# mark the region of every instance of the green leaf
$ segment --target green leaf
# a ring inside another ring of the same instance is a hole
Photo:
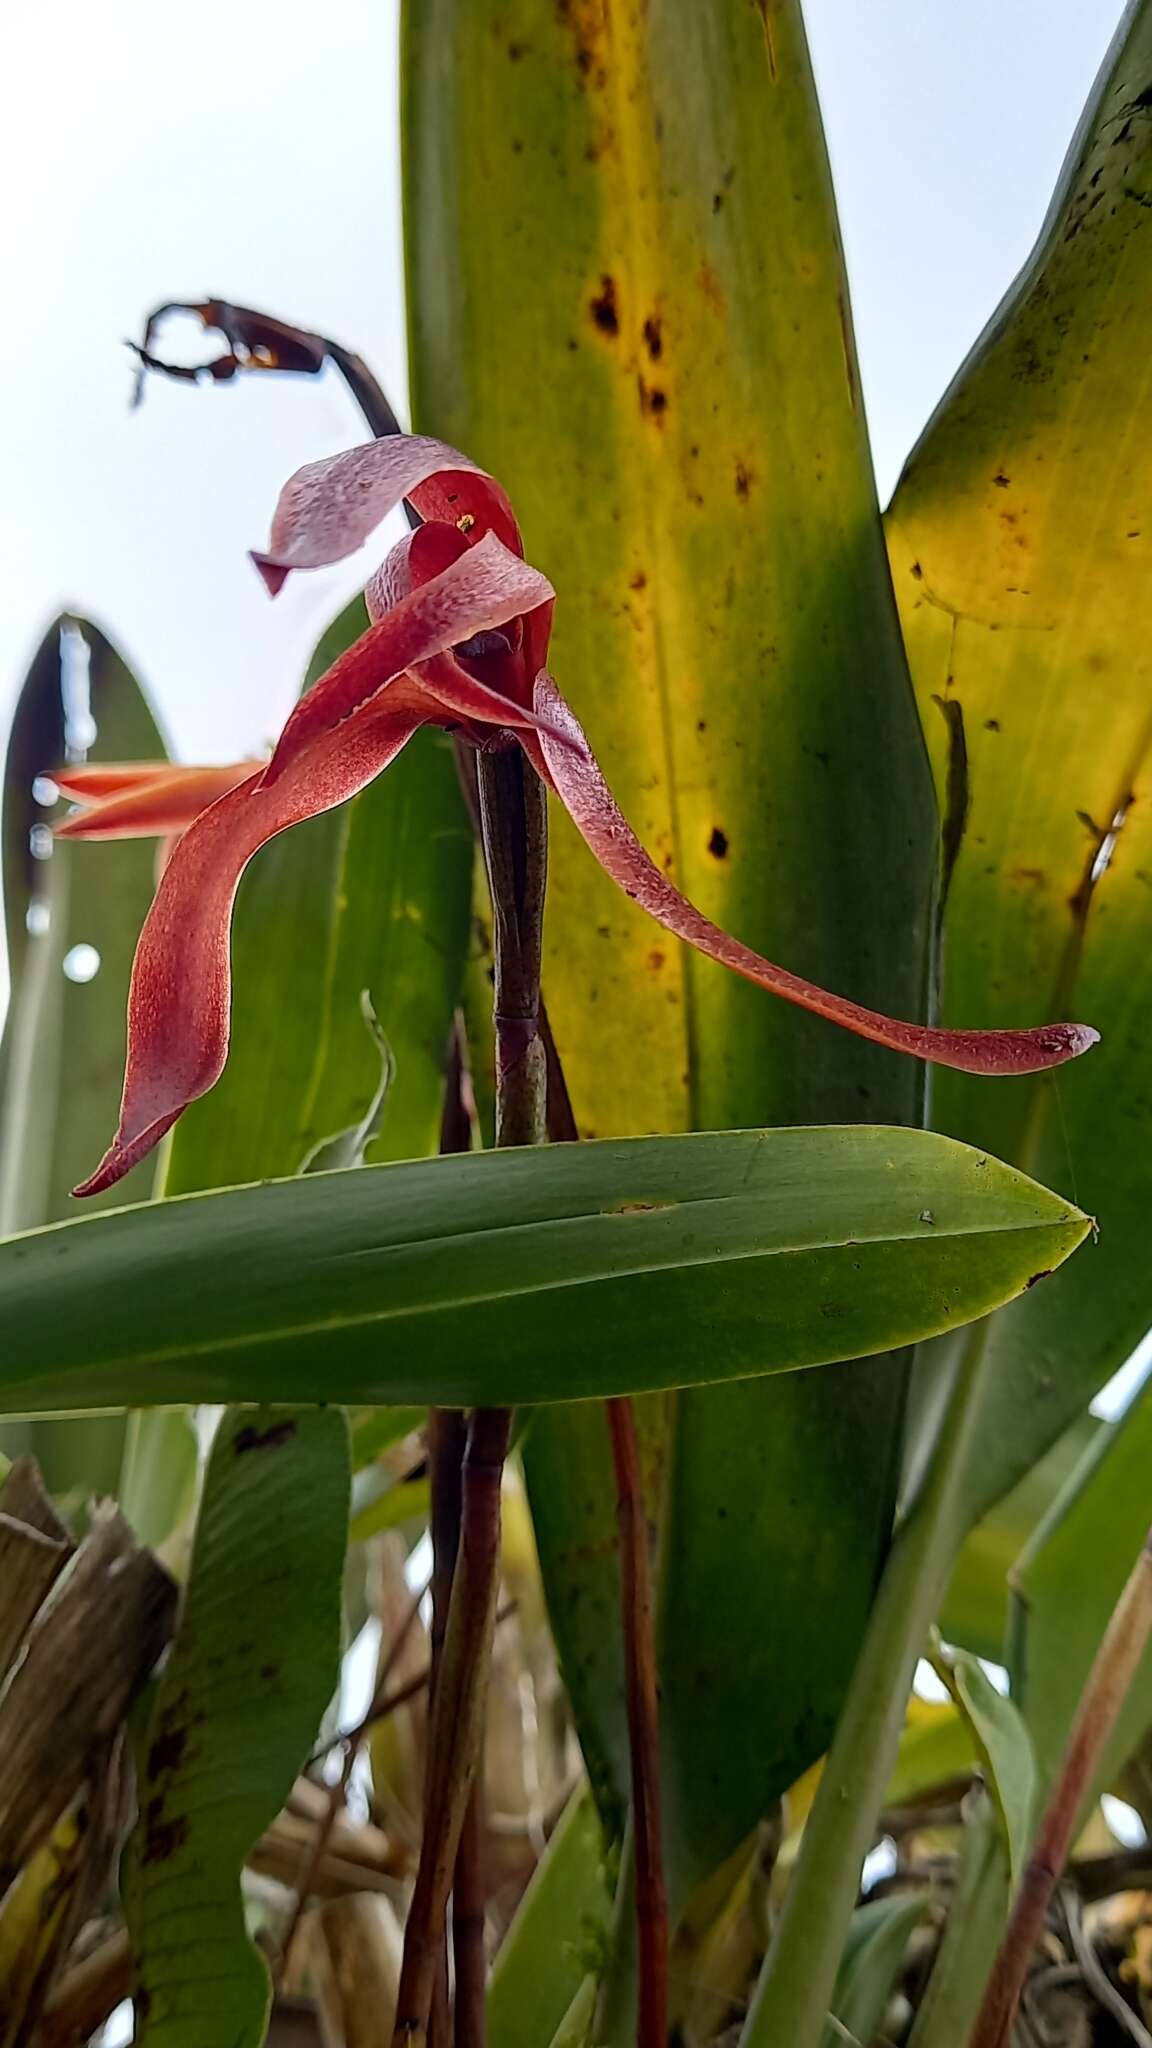
[[[425,1479],[398,1482],[388,1487],[376,1498],[358,1510],[351,1518],[348,1532],[350,1541],[362,1542],[374,1535],[396,1528],[416,1517],[427,1520],[430,1507],[429,1481]]]
[[[445,1051],[468,943],[472,842],[447,735],[429,730],[417,735],[387,774],[349,805],[283,835],[258,855],[241,884],[234,922],[233,1034],[228,1067],[214,1090],[185,1113],[173,1136],[165,1185],[167,1195],[297,1172],[324,1144],[371,1122],[381,1083],[380,1052],[363,1019],[367,996],[395,1062],[395,1076],[380,1107],[379,1131],[365,1131],[366,1156],[373,1161],[423,1155],[435,1150],[441,1109]],[[362,600],[357,598],[322,639],[309,673],[320,673],[366,624]]]
[[[156,848],[144,840],[96,845],[44,839],[54,809],[37,801],[34,780],[66,760],[164,759],[165,749],[142,691],[115,648],[91,622],[63,616],[53,622],[35,656],[18,699],[4,764],[1,837],[11,994],[0,1056],[0,1231],[23,1229],[77,1213],[69,1192],[99,1157],[116,1122],[122,1078],[127,992],[133,950],[154,889]],[[120,1420],[3,1425],[2,1442],[8,1454],[35,1454],[52,1491],[62,1495],[115,1492],[125,1436]],[[154,1170],[148,1162],[95,1202],[104,1209],[147,1196]],[[64,965],[80,945],[94,949],[99,965],[89,980],[72,979]]]
[[[249,1409],[224,1418],[209,1459],[185,1604],[176,1642],[158,1686],[143,1752],[139,1820],[131,1846],[126,1901],[137,1972],[137,2041],[147,2048],[260,2048],[270,2002],[268,1969],[245,1931],[239,1879],[244,1857],[280,1808],[312,1742],[338,1675],[341,1573],[349,1480],[347,1428],[338,1410]],[[172,1204],[147,1213],[170,1216]]]
[[[959,1556],[938,1622],[943,1639],[991,1661],[1005,1662],[1010,1607],[1009,1574],[1030,1537],[1047,1514],[1085,1452],[1105,1426],[1091,1413],[1084,1413],[969,1534]]]
[[[572,1796],[527,1889],[498,1952],[487,1997],[487,2022],[492,2048],[538,2048],[551,2041],[590,1968],[594,1967],[604,1935],[610,1903],[606,1882],[603,1841],[594,1801],[585,1783]]]
[[[555,667],[636,830],[705,911],[755,945],[864,1000],[914,1016],[923,1002],[935,831],[928,777],[883,558],[831,189],[798,4],[701,7],[696,0],[662,0],[644,9],[495,0],[422,0],[405,8],[406,200],[414,419],[489,463],[510,489],[531,555],[557,583]],[[825,1745],[890,1527],[903,1372],[872,1361],[800,1387],[774,1380],[668,1403],[666,1463],[675,1494],[662,1605],[663,1720],[685,1838],[673,1852],[695,1875],[744,1836],[775,1792]],[[919,1122],[922,1076],[911,1066],[799,1016],[666,939],[601,876],[563,816],[554,818],[544,984],[582,1133],[864,1118]],[[600,1419],[584,1411],[538,1417],[525,1454],[551,1614],[604,1819],[615,1826],[627,1792],[617,1613],[612,1472]],[[726,1671],[726,1716],[699,1713],[717,1668]],[[790,1505],[766,1567],[758,1551],[781,1501]],[[799,1654],[819,1640],[817,1677],[810,1689]],[[723,1521],[731,1497],[744,1527]]]
[[[194,1504],[198,1471],[198,1444],[192,1417],[181,1411],[163,1410],[135,1410],[127,1419],[124,1460],[116,1492],[122,1512],[140,1541],[156,1550],[173,1534]]]
[[[945,819],[944,1019],[979,1027],[1077,1016],[1100,1028],[1101,1047],[1062,1074],[998,1089],[943,1071],[934,1080],[934,1121],[1075,1195],[1101,1222],[1100,1252],[999,1320],[992,1338],[994,1370],[969,1492],[973,1520],[1005,1492],[1054,1441],[1152,1323],[1144,1160],[1152,1134],[1152,1057],[1146,1023],[1152,993],[1152,955],[1148,943],[1152,841],[1148,648],[1152,640],[1152,444],[1147,433],[1147,338],[1152,312],[1152,4],[1130,6],[1091,96],[1036,249],[941,405],[902,478],[889,518],[890,550],[903,624]]]
[[[1006,1924],[1010,1899],[1007,1849],[991,1796],[984,1792],[964,1802],[964,1824],[956,1880],[948,1916],[909,2039],[909,2048],[953,2048],[968,2040],[988,1975]]]
[[[973,1739],[954,1702],[924,1701],[914,1694],[909,1701],[897,1758],[885,1795],[885,1806],[900,1807],[918,1803],[926,1794],[970,1772],[976,1760]]]
[[[35,657],[17,705],[4,769],[3,826],[5,908],[12,990],[3,1051],[3,1101],[0,1113],[0,1230],[13,1231],[68,1215],[70,1190],[91,1168],[115,1125],[122,1078],[127,988],[134,947],[155,886],[155,846],[145,840],[95,844],[58,841],[47,858],[36,858],[28,849],[42,837],[53,813],[33,793],[33,781],[70,757],[104,761],[164,758],[165,749],[139,686],[110,642],[91,622],[62,618],[54,622]],[[95,948],[99,968],[87,981],[70,978],[62,964],[77,945]],[[130,1200],[147,1194],[153,1168],[138,1168],[124,1185]],[[115,1206],[123,1193],[94,1198],[103,1207]]]
[[[723,1402],[683,1395],[666,1499],[660,1644],[666,1852],[670,1876],[684,1890],[731,1854],[755,1812],[763,1813],[826,1748],[872,1599],[890,1530],[889,1486],[894,1482],[902,1366],[891,1358],[871,1361],[861,1370],[793,1374],[771,1386],[776,1398],[767,1414],[760,1383],[747,1380],[729,1389]],[[735,1740],[727,1714],[714,1711],[719,1686],[727,1700],[732,1643],[739,1643],[741,1689],[757,1689],[764,1704],[756,1740]],[[878,1415],[887,1426],[888,1440],[873,1442]],[[888,1461],[879,1473],[866,1462],[869,1454]]]
[[[1001,1695],[975,1658],[960,1652],[950,1662],[948,1674],[951,1687],[975,1741],[1004,1832],[1012,1879],[1018,1881],[1025,1867],[1031,1843],[1037,1788],[1036,1760],[1028,1730],[1013,1699]]]
[[[1034,1744],[1042,1791],[1048,1791],[1059,1766],[1079,1697],[1114,1606],[1139,1553],[1151,1518],[1148,1477],[1152,1455],[1152,1390],[1145,1390],[1116,1424],[1105,1426],[1020,1558],[1012,1577],[1013,1629],[1011,1652],[1012,1679]],[[1152,1651],[1143,1658],[1104,1752],[1086,1808],[1110,1785],[1152,1721]]]
[[[585,1764],[608,1841],[618,1843],[622,1837],[631,1793],[618,1551],[618,1520],[607,1418],[602,1406],[589,1404],[565,1409],[541,1408],[534,1412],[524,1446],[523,1468],[549,1618]],[[645,1503],[651,1517],[658,1511],[662,1496],[669,1396],[659,1393],[633,1400]]]
[[[258,1399],[461,1405],[567,1400],[776,1372],[905,1344],[927,1331],[982,1315],[1063,1260],[1086,1235],[1088,1218],[1014,1171],[931,1133],[852,1127],[713,1134],[481,1154],[293,1179],[155,1204],[38,1231],[0,1244],[0,1289],[6,1306],[0,1399],[10,1411]]]
[[[426,1419],[425,1407],[412,1405],[408,1407],[366,1408],[351,1415],[353,1471],[358,1472],[386,1450],[412,1432],[422,1427]]]
[[[868,1902],[854,1911],[831,2006],[837,2023],[825,2027],[824,2048],[845,2048],[845,2041],[867,2048],[880,2026],[912,1933],[928,1911],[929,1899],[922,1894],[909,1897],[906,1893]]]

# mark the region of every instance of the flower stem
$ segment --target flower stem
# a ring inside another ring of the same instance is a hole
[[[458,1847],[453,1887],[453,1949],[455,1976],[454,2021],[454,2048],[484,2048],[486,2036],[485,1870],[484,1865],[485,1818],[482,1777],[478,1772],[473,1784]]]
[[[430,1526],[432,1545],[430,1656],[429,1695],[433,1710],[444,1645],[453,1579],[458,1555],[462,1509],[462,1469],[467,1437],[466,1417],[462,1410],[430,1408],[427,1429],[431,1499]],[[443,1914],[433,1933],[438,1950],[428,2031],[429,2048],[450,2048],[451,2028],[446,1923]],[[449,1073],[449,1095],[455,1080],[458,1089],[459,1075]],[[426,1777],[430,1776],[430,1759],[426,1764]]]
[[[495,1613],[500,1544],[500,1486],[513,1418],[510,1409],[474,1409],[469,1419],[461,1479],[460,1536],[432,1708],[421,1854],[406,1928],[393,2048],[410,2048],[427,2040],[448,1903],[468,1808],[482,1753],[488,1669]],[[477,765],[482,836],[494,912],[497,1145],[537,1144],[545,1135],[546,1066],[538,1026],[542,919],[546,873],[547,820],[545,791],[516,748],[480,756]],[[482,2037],[483,2013],[470,1993],[466,2019],[470,2048]]]
[[[1017,1898],[970,2040],[970,2048],[1007,2048],[1019,1998],[1036,1945],[1042,1933],[1050,1901],[1069,1854],[1080,1815],[1099,1762],[1152,1633],[1152,1533],[1150,1529],[1114,1610],[1083,1689],[1056,1782],[1043,1814],[1032,1853],[1023,1874]]]
[[[632,1789],[638,1969],[638,2048],[665,2048],[667,2028],[668,1916],[663,1864],[660,1799],[658,1697],[647,1516],[644,1507],[637,1437],[631,1400],[621,1397],[606,1401],[616,1480],[627,1704]]]
[[[892,1543],[857,1663],[808,1822],[777,1930],[768,1952],[739,2048],[819,2048],[865,1856],[871,1846],[898,1745],[914,1671],[945,1590],[963,1534],[962,1489],[987,1379],[987,1323],[980,1323],[968,1333],[954,1385],[924,1481]]]
[[[461,1832],[482,1745],[486,1699],[486,1678],[495,1617],[496,1578],[500,1540],[500,1482],[510,1434],[511,1410],[480,1409],[471,1415],[462,1474],[461,1540],[452,1587],[446,1635],[431,1714],[423,1836],[418,1871],[407,1920],[393,2048],[408,2048],[425,2041],[443,1942],[444,1921]]]
[[[494,918],[497,1147],[542,1143],[546,1135],[546,1058],[539,1030],[541,945],[547,845],[547,801],[544,787],[517,748],[478,756],[477,765],[481,826]]]

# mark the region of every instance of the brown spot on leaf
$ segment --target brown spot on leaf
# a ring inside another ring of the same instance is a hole
[[[645,416],[653,419],[657,424],[661,424],[668,407],[668,396],[663,388],[656,386],[649,387],[642,376],[638,376],[637,382],[641,411]]]
[[[277,1448],[295,1438],[297,1427],[295,1420],[288,1418],[262,1431],[251,1425],[239,1431],[234,1443],[234,1451],[236,1455]]]
[[[161,1818],[162,1808],[160,1801],[152,1801],[149,1807],[146,1822],[144,1846],[141,1861],[146,1864],[169,1861],[187,1841],[190,1827],[186,1818],[179,1816],[167,1821]]]
[[[647,578],[645,572],[639,571],[630,579],[630,588],[635,591],[643,591],[647,586]]]
[[[1000,721],[994,718],[990,718],[984,721],[984,729],[989,732],[998,733],[1001,731]]]
[[[654,971],[660,971],[666,964],[666,956],[661,950],[652,950],[648,956],[648,966]]]
[[[1025,1291],[1028,1291],[1046,1277],[1050,1277],[1053,1269],[1042,1269],[1030,1277],[1026,1284]]]
[[[183,1759],[189,1733],[186,1728],[177,1726],[171,1729],[165,1729],[150,1745],[148,1756],[148,1776],[154,1778],[167,1771],[175,1770]]]
[[[744,500],[748,499],[754,478],[754,473],[744,463],[737,463],[735,471],[735,491],[737,496]]]
[[[711,833],[708,843],[708,851],[715,858],[719,860],[726,858],[729,850],[729,842],[728,837],[720,827],[716,825]]]
[[[659,316],[653,314],[644,322],[643,333],[644,340],[650,360],[658,361],[663,352],[662,322]]]
[[[619,331],[619,319],[615,281],[609,273],[601,277],[600,292],[590,300],[590,311],[594,323],[603,333],[615,336]]]
[[[696,274],[696,282],[701,293],[716,313],[722,315],[725,311],[725,298],[722,284],[718,273],[712,264],[706,260],[701,263]]]

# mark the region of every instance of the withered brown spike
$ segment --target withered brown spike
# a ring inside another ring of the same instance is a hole
[[[197,382],[204,376],[220,382],[246,370],[318,375],[333,348],[328,339],[256,310],[213,299],[200,302],[168,302],[149,313],[140,344],[131,344],[141,364],[132,404],[140,404],[146,370],[180,381]],[[191,366],[170,363],[155,354],[151,345],[164,320],[179,313],[197,318],[206,332],[218,332],[229,346],[226,353],[203,364]]]

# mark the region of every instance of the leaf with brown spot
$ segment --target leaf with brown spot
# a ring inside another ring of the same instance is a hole
[[[1037,1461],[1138,1343],[1152,1321],[1152,1270],[1147,1257],[1147,1155],[1152,1139],[1152,962],[1144,872],[1152,855],[1152,720],[1149,716],[1152,579],[1130,535],[1152,493],[1152,444],[1147,431],[1147,339],[1152,316],[1152,214],[1127,196],[1152,184],[1152,121],[1116,119],[1152,76],[1152,5],[1128,8],[1093,90],[1036,247],[912,453],[888,515],[889,552],[924,729],[946,820],[943,854],[949,877],[940,978],[942,1021],[992,1027],[1011,1016],[1085,1015],[1102,1033],[1092,1060],[1057,1082],[1024,1082],[1003,1093],[938,1069],[932,1096],[937,1126],[1069,1191],[1100,1219],[1100,1242],[1089,1257],[996,1318],[980,1442],[970,1461],[968,1512],[975,1521]],[[932,700],[964,704],[963,723],[945,723]],[[925,1385],[942,1383],[943,1360],[925,1360]]]
[[[131,1844],[124,1890],[137,1968],[137,2042],[148,2048],[260,2048],[271,1998],[267,1968],[246,1934],[239,1879],[246,1854],[278,1813],[312,1744],[338,1670],[341,1572],[348,1512],[349,1456],[347,1424],[340,1409],[265,1409],[228,1411],[210,1453],[180,1629],[153,1705],[140,1792],[140,1820]],[[174,1913],[182,1930],[178,1942],[170,1939]],[[242,1449],[274,1451],[274,1455],[243,1457]]]

